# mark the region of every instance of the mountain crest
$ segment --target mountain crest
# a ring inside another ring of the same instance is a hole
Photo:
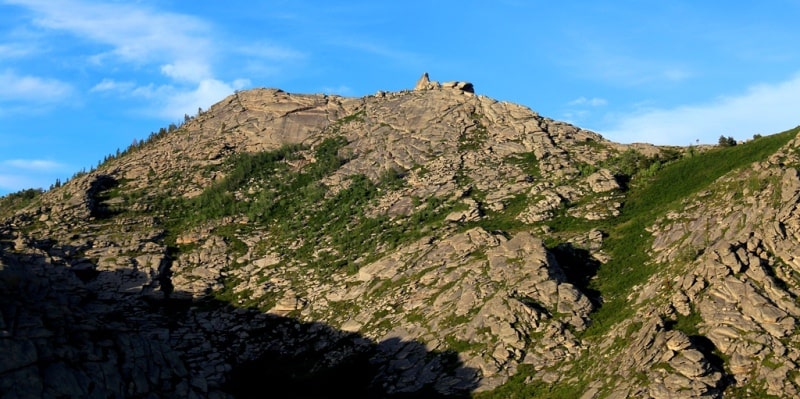
[[[357,397],[433,396],[438,397],[721,397],[753,393],[797,397],[798,328],[800,195],[798,128],[726,148],[618,145],[588,130],[540,116],[529,108],[475,94],[469,82],[431,82],[426,72],[413,90],[382,92],[361,98],[288,93],[274,88],[236,92],[179,126],[171,127],[40,196],[2,199],[0,234],[0,349],[0,391],[23,396],[164,396],[231,397],[266,380],[301,397],[350,393]]]
[[[474,88],[472,84],[473,83],[456,81],[441,83],[434,81],[430,81],[428,73],[426,71],[417,82],[414,88],[415,91],[439,89],[453,89],[463,91],[469,93],[474,93]]]

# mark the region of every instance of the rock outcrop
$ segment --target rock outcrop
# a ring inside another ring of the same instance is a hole
[[[427,72],[425,72],[416,83],[414,90],[417,91],[439,89],[453,89],[469,93],[474,93],[474,88],[472,83],[455,81],[440,83],[435,81],[431,81]]]

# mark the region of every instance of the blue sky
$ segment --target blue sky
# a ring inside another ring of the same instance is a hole
[[[28,187],[47,187],[59,177],[62,181],[130,143],[217,102],[235,90],[269,86],[297,93],[329,93],[354,96],[411,88],[424,71],[438,81],[471,81],[478,94],[525,105],[546,116],[593,130],[614,141],[684,145],[716,142],[720,134],[742,139],[789,129],[800,124],[800,1],[566,1],[328,1],[168,1],[0,0],[0,195]]]

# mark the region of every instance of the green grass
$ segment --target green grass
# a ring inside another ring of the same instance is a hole
[[[366,110],[360,110],[355,113],[344,117],[337,120],[335,123],[340,124],[345,124],[353,122],[363,122],[366,114]]]
[[[457,148],[459,152],[470,151],[477,151],[481,149],[488,138],[488,132],[485,126],[477,119],[473,119],[476,124],[473,129],[468,129],[459,136]]]
[[[593,324],[586,332],[586,336],[601,335],[612,325],[630,316],[635,311],[628,305],[626,297],[634,286],[643,283],[662,266],[651,263],[647,253],[652,244],[652,237],[645,229],[653,224],[657,218],[670,210],[682,208],[682,200],[703,190],[723,175],[734,170],[746,167],[754,162],[764,160],[797,135],[797,129],[761,138],[742,145],[716,149],[675,161],[666,165],[654,176],[638,182],[631,187],[620,216],[605,226],[609,235],[604,246],[613,259],[601,266],[593,288],[601,292],[605,300],[605,304],[592,316]]]
[[[612,256],[611,260],[600,267],[589,288],[600,292],[605,302],[592,314],[592,325],[579,336],[592,342],[601,339],[613,325],[632,316],[636,312],[627,299],[634,286],[643,283],[664,265],[653,264],[647,253],[652,245],[652,236],[645,230],[667,211],[680,208],[682,200],[705,189],[726,173],[745,167],[754,162],[764,160],[798,134],[800,127],[778,134],[760,138],[742,145],[711,150],[662,164],[653,172],[632,180],[621,214],[618,218],[599,222],[590,222],[570,217],[563,211],[556,219],[546,222],[554,229],[557,236],[575,235],[594,227],[599,227],[608,234],[603,249]],[[518,372],[503,385],[492,391],[475,394],[475,399],[498,398],[553,398],[580,397],[592,376],[585,373],[596,367],[596,355],[590,352],[585,352],[572,362],[572,368],[565,372],[561,383],[547,384],[537,379],[527,383],[526,379],[537,374],[529,365],[520,365]],[[689,334],[697,333],[698,315],[694,313],[684,317],[678,317],[673,323],[673,327]],[[744,397],[744,388],[731,391],[731,397]],[[754,390],[755,397],[771,397],[762,391]]]
[[[670,329],[680,331],[690,337],[700,335],[699,326],[703,320],[701,315],[696,311],[692,311],[690,314],[685,316],[677,313],[675,320],[671,320],[666,323]]]
[[[501,211],[487,211],[486,216],[477,221],[465,223],[463,228],[464,230],[479,226],[490,232],[492,231],[515,232],[523,229],[528,226],[517,218],[520,213],[526,209],[529,199],[525,193],[520,193],[503,201],[505,208]]]
[[[25,189],[0,197],[0,217],[10,217],[17,211],[26,207],[34,202],[42,195],[44,191],[40,189]]]
[[[537,373],[530,364],[520,364],[517,373],[510,378],[505,384],[491,391],[477,393],[473,395],[473,399],[491,399],[495,398],[512,399],[537,398],[546,399],[579,398],[585,390],[589,382],[588,380],[579,380],[573,383],[564,383],[550,384],[538,379],[532,381],[526,382],[529,376],[535,376]],[[571,370],[568,374],[574,373]]]
[[[505,162],[513,164],[518,165],[525,174],[532,177],[540,177],[541,173],[538,160],[536,157],[534,152],[529,152],[525,153],[515,154],[509,156],[504,159]]]
[[[271,240],[268,247],[262,245],[254,249],[261,253],[273,251],[294,262],[305,264],[320,271],[322,276],[341,270],[354,273],[361,264],[369,262],[401,244],[421,237],[423,228],[444,223],[444,218],[458,203],[435,197],[427,199],[419,210],[408,217],[396,220],[386,215],[369,216],[365,213],[383,192],[401,189],[405,186],[405,172],[390,169],[383,172],[375,183],[363,175],[351,175],[347,187],[333,195],[321,182],[322,178],[334,172],[349,160],[338,155],[347,142],[342,136],[323,140],[314,150],[314,161],[299,170],[292,170],[286,161],[300,158],[310,148],[299,146],[287,146],[274,151],[237,155],[224,167],[228,172],[225,178],[208,188],[200,195],[191,199],[164,199],[156,201],[163,217],[163,225],[168,233],[165,242],[173,247],[178,233],[205,224],[221,224],[214,229],[214,233],[224,238],[228,245],[228,252],[235,257],[243,255],[249,250],[237,236],[242,225],[223,222],[227,217],[246,216],[248,220],[246,228],[262,230]],[[317,251],[321,248],[330,248],[330,251]]]
[[[745,167],[754,162],[764,160],[797,135],[800,129],[796,128],[785,132],[765,137],[737,146],[716,149],[683,159],[666,166],[653,179],[650,183],[638,190],[635,194],[631,196],[626,204],[626,213],[634,215],[656,211],[662,211],[670,205],[677,207],[679,200],[699,191],[723,175],[733,170]]]

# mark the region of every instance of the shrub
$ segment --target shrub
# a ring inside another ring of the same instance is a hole
[[[724,135],[720,135],[718,142],[719,147],[731,147],[736,145],[737,144],[736,140],[732,137],[731,136],[725,137]]]

